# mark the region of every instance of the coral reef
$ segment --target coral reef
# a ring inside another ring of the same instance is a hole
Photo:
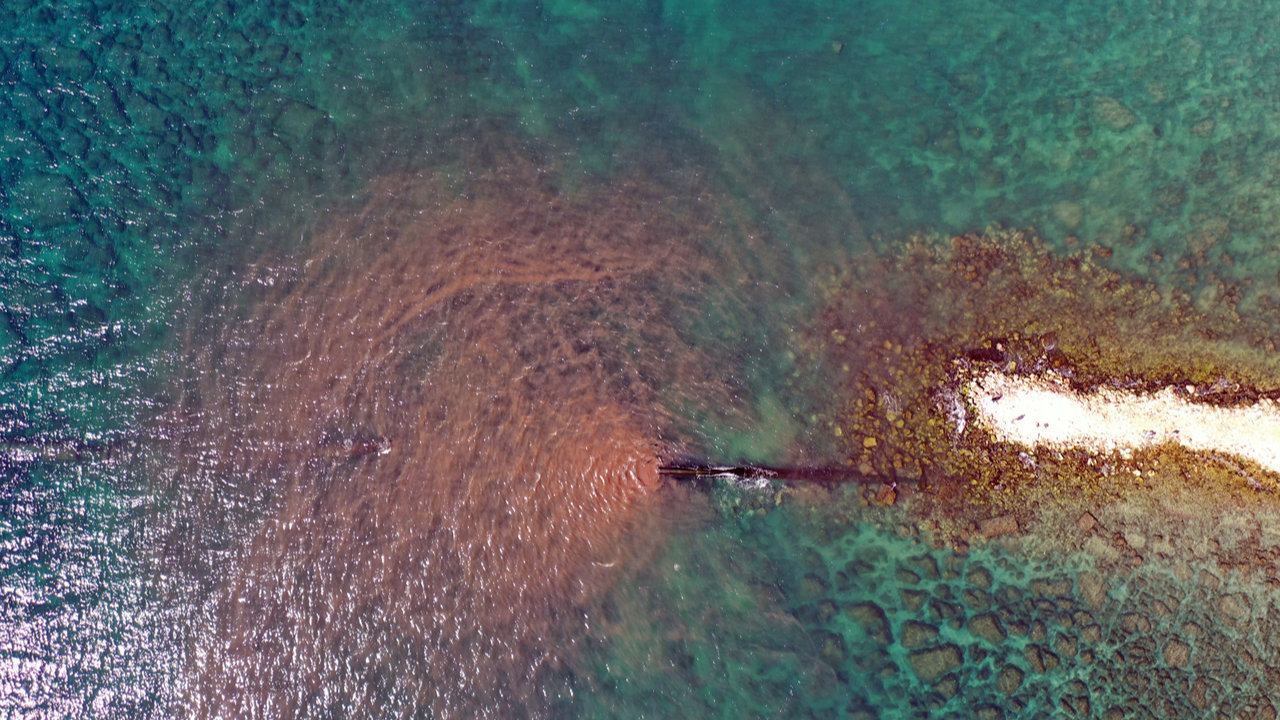
[[[1271,320],[1221,302],[1202,310],[1187,293],[1159,291],[1153,282],[1125,276],[1098,263],[1105,250],[1094,246],[1064,257],[1049,251],[1030,231],[993,229],[982,235],[913,238],[900,252],[871,258],[829,276],[826,311],[802,336],[813,375],[838,386],[835,405],[825,417],[830,433],[850,463],[867,474],[918,482],[926,486],[942,512],[965,517],[964,525],[999,512],[1029,513],[1031,499],[1047,492],[1116,493],[1128,486],[1124,479],[1111,477],[1117,466],[1086,452],[1032,452],[1002,442],[973,423],[962,389],[965,367],[989,367],[1005,372],[1054,372],[1078,390],[1107,385],[1132,389],[1191,385],[1195,394],[1213,395],[1211,389],[1234,388],[1238,397],[1280,385],[1280,376],[1270,355],[1274,350]]]
[[[777,508],[742,512],[742,490],[723,488],[721,511],[743,528],[743,547],[772,557],[785,608],[803,627],[814,663],[803,676],[828,678],[803,685],[803,695],[815,715],[872,718],[1049,718],[1065,716],[1116,718],[1193,717],[1212,711],[1228,716],[1275,719],[1275,620],[1280,512],[1273,503],[1244,506],[1169,483],[1170,493],[1153,492],[1122,502],[1089,505],[1096,512],[1068,518],[1043,515],[1027,528],[958,550],[944,545],[940,525],[920,516],[914,495],[890,509],[859,502],[865,492],[850,487],[792,493]]]

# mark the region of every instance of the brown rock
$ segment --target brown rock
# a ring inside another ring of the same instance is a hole
[[[1015,603],[1022,599],[1023,595],[1022,591],[1015,587],[1006,585],[994,593],[999,602],[1007,604]]]
[[[920,610],[929,596],[925,591],[905,589],[900,591],[903,607],[910,612],[916,612]]]
[[[982,590],[974,588],[970,588],[963,592],[961,598],[964,604],[968,607],[971,612],[980,613],[985,612],[990,609],[991,603],[989,594]]]
[[[979,523],[979,533],[984,537],[989,539],[1018,531],[1019,527],[1016,519],[1012,514],[1007,514],[985,519]]]
[[[903,625],[900,642],[902,646],[909,649],[920,647],[934,640],[938,634],[937,628],[927,624],[914,621],[908,621]]]
[[[998,618],[993,614],[988,613],[974,617],[968,623],[969,632],[976,637],[980,638],[993,645],[999,645],[1004,642],[1007,636]]]
[[[883,644],[889,644],[893,642],[892,633],[884,611],[876,604],[869,602],[850,605],[845,611],[847,616],[860,624],[868,636]]]
[[[1078,646],[1076,639],[1065,635],[1059,635],[1055,641],[1054,646],[1060,656],[1073,657],[1077,654]]]
[[[819,656],[825,661],[833,665],[838,666],[842,663],[845,657],[845,644],[842,636],[832,633],[824,633],[822,637],[818,638],[818,646]]]
[[[798,589],[798,594],[801,599],[807,601],[816,600],[825,595],[828,589],[827,583],[815,574],[808,574],[800,581]]]
[[[1202,585],[1211,590],[1216,590],[1221,586],[1222,582],[1215,574],[1203,569],[1199,573],[1199,580]]]
[[[985,590],[990,590],[992,583],[992,577],[990,572],[984,568],[976,568],[967,574],[966,579],[970,584]]]
[[[1153,624],[1144,616],[1137,613],[1127,613],[1121,617],[1120,624],[1120,628],[1127,633],[1149,633]]]
[[[907,584],[917,584],[921,581],[919,575],[905,568],[899,568],[896,572],[896,578],[900,583]]]
[[[931,613],[934,619],[941,621],[955,618],[960,611],[959,607],[935,598],[929,602]]]
[[[959,689],[959,682],[957,677],[953,674],[949,674],[938,681],[934,686],[936,691],[946,699],[949,700],[957,694]]]
[[[818,607],[818,617],[821,623],[826,624],[830,622],[838,614],[839,610],[836,604],[829,600],[824,600]]]
[[[1034,672],[1043,673],[1046,669],[1044,665],[1041,651],[1039,647],[1035,645],[1029,645],[1024,652],[1024,657]]]
[[[1190,694],[1190,699],[1193,705],[1200,709],[1207,709],[1209,702],[1207,696],[1208,684],[1202,679],[1197,679],[1192,686]]]
[[[1076,522],[1077,527],[1083,532],[1089,533],[1098,526],[1098,521],[1090,512],[1084,512],[1078,519]]]
[[[1068,200],[1063,200],[1056,203],[1052,206],[1052,210],[1054,217],[1062,226],[1068,230],[1075,230],[1079,228],[1083,222],[1084,218],[1084,207],[1078,203]]]
[[[908,658],[913,670],[919,679],[926,682],[930,682],[939,678],[960,666],[962,662],[961,650],[954,644],[947,644],[938,647],[912,652]]]
[[[1046,671],[1052,671],[1059,667],[1061,662],[1059,657],[1054,653],[1042,648],[1041,651],[1041,656],[1044,667]]]
[[[1133,112],[1117,99],[1107,96],[1096,96],[1093,101],[1093,116],[1096,121],[1115,131],[1122,131],[1126,130],[1137,122],[1137,117]]]
[[[1188,645],[1176,639],[1170,639],[1165,645],[1162,652],[1162,656],[1165,664],[1174,667],[1184,667],[1188,665],[1191,649]]]
[[[1073,711],[1073,714],[1079,717],[1091,717],[1091,705],[1088,696],[1076,696],[1072,697],[1064,697],[1062,702],[1066,705]]]
[[[1072,592],[1073,584],[1070,578],[1058,577],[1056,578],[1042,579],[1036,580],[1031,583],[1031,589],[1038,595],[1045,597],[1067,596]]]
[[[939,577],[939,569],[936,561],[932,556],[926,555],[908,559],[908,562],[920,571],[920,575],[929,580],[937,580]]]
[[[1216,126],[1216,121],[1212,118],[1206,118],[1196,123],[1192,128],[1192,132],[1198,137],[1205,138],[1212,134]]]
[[[1194,575],[1194,572],[1188,564],[1184,561],[1178,561],[1173,567],[1174,577],[1180,582],[1185,583],[1190,581]]]
[[[1079,578],[1080,595],[1093,611],[1100,610],[1105,603],[1109,589],[1105,581],[1097,572],[1085,572]]]
[[[1022,670],[1013,665],[1006,665],[999,673],[996,684],[999,691],[1007,696],[1011,696],[1021,687],[1025,674]]]
[[[1247,619],[1250,613],[1251,604],[1247,597],[1240,595],[1226,595],[1219,599],[1217,606],[1218,612],[1235,620],[1239,621]]]

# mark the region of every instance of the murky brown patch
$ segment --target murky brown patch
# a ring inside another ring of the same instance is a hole
[[[656,467],[669,420],[658,397],[677,387],[712,404],[733,405],[715,363],[691,350],[678,331],[681,295],[710,275],[708,260],[694,247],[712,224],[695,181],[676,188],[638,181],[561,194],[547,174],[517,160],[457,191],[430,177],[388,177],[376,182],[361,213],[320,224],[312,246],[292,274],[267,262],[260,275],[284,285],[228,343],[235,350],[199,391],[204,460],[227,485],[270,486],[276,508],[240,553],[193,650],[187,712],[198,717],[397,717],[428,711],[432,717],[541,715],[563,699],[563,668],[588,617],[590,603],[657,542],[659,526],[644,511],[659,483]]]

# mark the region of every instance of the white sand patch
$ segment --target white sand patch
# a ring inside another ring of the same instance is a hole
[[[1055,376],[1015,376],[993,371],[969,381],[965,390],[977,416],[975,420],[1005,441],[1054,449],[1083,448],[1100,452],[1124,452],[1173,442],[1190,450],[1223,453],[1251,460],[1272,472],[1280,473],[1280,404],[1267,399],[1246,407],[1223,408],[1192,403],[1178,396],[1171,387],[1154,394],[1141,394],[1103,388],[1088,394],[1075,393],[1066,382]]]

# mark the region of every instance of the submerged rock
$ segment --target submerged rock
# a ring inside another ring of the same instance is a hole
[[[1173,667],[1184,667],[1189,664],[1190,654],[1190,646],[1176,639],[1171,639],[1164,647],[1162,653],[1162,657],[1166,665]]]
[[[1079,577],[1079,589],[1083,600],[1095,611],[1101,609],[1106,600],[1109,589],[1105,580],[1097,572],[1086,572]]]
[[[939,678],[962,664],[962,658],[960,650],[955,644],[948,644],[937,647],[913,652],[909,656],[909,661],[917,677],[923,681],[930,682]]]
[[[902,632],[901,645],[906,648],[917,648],[922,646],[933,640],[938,636],[938,632],[937,628],[927,624],[914,621],[909,621],[903,625]]]
[[[1096,121],[1115,131],[1122,131],[1127,129],[1137,122],[1137,116],[1127,107],[1115,98],[1107,96],[1096,96],[1093,102],[1093,116]]]
[[[1019,528],[1016,518],[1011,513],[999,516],[990,518],[984,520],[979,523],[979,533],[984,537],[989,539],[1011,533],[1017,532]]]
[[[966,575],[966,580],[972,585],[985,590],[989,590],[992,586],[992,577],[990,572],[984,568],[977,568]]]
[[[883,644],[891,644],[893,640],[892,632],[883,609],[871,602],[864,602],[851,605],[845,611],[847,616],[860,624],[868,636]]]
[[[1006,665],[1000,672],[997,679],[997,689],[1005,695],[1013,695],[1021,686],[1025,677],[1025,673],[1017,667],[1012,665]]]
[[[1005,641],[1007,635],[999,619],[994,614],[985,614],[972,618],[968,624],[969,633],[993,645],[999,645]]]

